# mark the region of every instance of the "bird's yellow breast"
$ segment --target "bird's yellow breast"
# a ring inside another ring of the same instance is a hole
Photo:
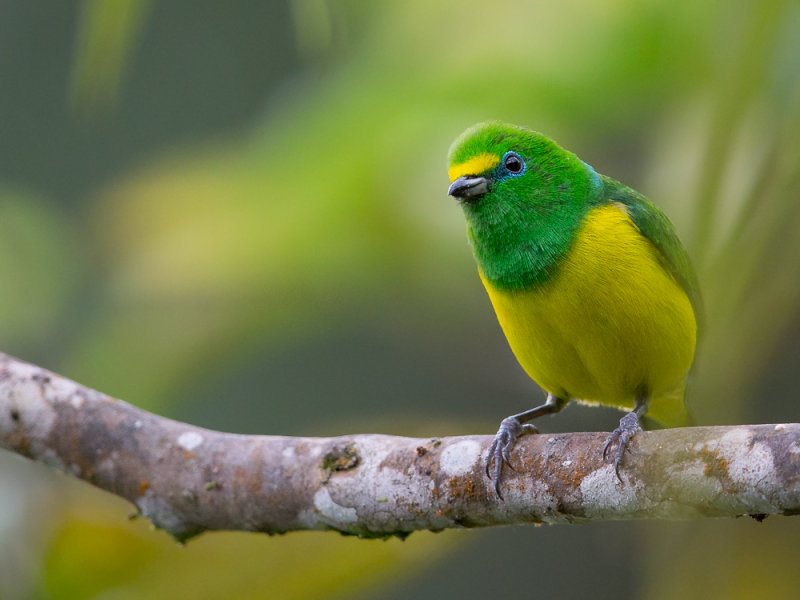
[[[664,268],[659,251],[636,227],[620,205],[613,204],[593,209],[585,218],[569,250],[548,282],[524,290],[512,291],[497,289],[481,275],[504,332],[515,355],[528,374],[547,391],[565,399],[571,398],[629,408],[637,395],[648,395],[652,400],[650,413],[659,419],[658,396],[669,397],[681,402],[686,376],[693,361],[696,337],[696,321],[690,301],[682,288]]]

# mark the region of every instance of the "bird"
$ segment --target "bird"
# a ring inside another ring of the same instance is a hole
[[[448,158],[449,194],[461,205],[478,271],[510,348],[525,372],[548,394],[543,404],[503,419],[485,457],[485,471],[500,498],[503,465],[510,467],[510,453],[520,435],[539,432],[530,420],[558,412],[571,401],[619,408],[627,412],[604,442],[603,461],[613,458],[614,473],[621,482],[620,465],[631,438],[646,426],[676,427],[692,423],[685,401],[687,378],[693,364],[703,310],[697,277],[688,254],[668,217],[642,194],[608,176],[599,174],[588,164],[541,133],[523,127],[494,120],[468,127],[451,145]]]

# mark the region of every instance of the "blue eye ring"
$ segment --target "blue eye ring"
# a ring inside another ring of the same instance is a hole
[[[525,172],[527,167],[525,162],[519,154],[513,151],[507,151],[503,156],[501,161],[504,171],[511,176],[516,177],[523,175]]]

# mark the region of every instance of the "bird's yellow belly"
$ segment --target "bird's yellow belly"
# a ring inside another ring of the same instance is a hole
[[[613,204],[591,210],[585,219],[572,246],[549,281],[527,290],[509,291],[496,288],[481,275],[503,330],[515,355],[527,373],[547,391],[563,399],[570,398],[630,408],[636,395],[655,397],[677,391],[681,396],[686,375],[693,361],[696,337],[696,321],[690,301],[681,287],[662,266],[658,251],[638,230],[622,209]]]

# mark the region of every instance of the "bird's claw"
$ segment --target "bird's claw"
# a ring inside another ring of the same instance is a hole
[[[487,477],[494,482],[494,487],[497,494],[502,500],[502,494],[500,490],[500,484],[504,464],[513,470],[510,460],[510,453],[519,437],[529,433],[538,433],[538,429],[530,424],[522,424],[516,417],[507,417],[502,422],[486,454],[485,469]]]
[[[625,415],[620,421],[620,425],[607,437],[605,445],[603,449],[603,460],[607,459],[609,449],[614,442],[618,442],[614,460],[614,470],[618,480],[622,482],[619,472],[619,468],[625,451],[628,447],[630,439],[638,432],[642,430],[637,414],[632,412]]]

